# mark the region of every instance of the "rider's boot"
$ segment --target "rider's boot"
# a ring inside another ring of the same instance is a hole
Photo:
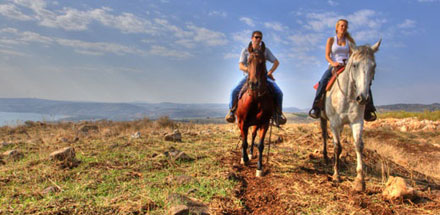
[[[284,114],[282,113],[281,108],[277,107],[274,115],[275,123],[277,126],[284,125],[287,121],[287,120]]]
[[[229,123],[234,123],[235,121],[235,113],[237,106],[237,102],[238,101],[234,100],[232,108],[230,109],[228,113],[225,117],[225,120]]]
[[[225,120],[229,123],[234,123],[235,121],[235,109],[230,109],[228,113],[225,117]]]
[[[321,99],[319,96],[317,99],[316,97],[313,103],[312,109],[309,112],[309,116],[312,118],[316,119],[320,118],[321,104]]]

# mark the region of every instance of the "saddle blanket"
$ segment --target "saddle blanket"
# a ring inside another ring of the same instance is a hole
[[[332,77],[330,79],[326,87],[325,91],[329,91],[330,90],[338,75],[344,71],[345,67],[346,66],[341,66],[343,67],[338,67],[336,72],[334,72],[335,70],[334,68],[332,72]],[[314,85],[315,90],[317,90],[319,86],[319,82]]]

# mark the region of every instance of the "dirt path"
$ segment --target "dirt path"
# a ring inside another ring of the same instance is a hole
[[[224,210],[223,214],[440,214],[440,193],[439,186],[428,182],[422,178],[427,176],[419,175],[418,179],[412,180],[414,186],[420,193],[419,197],[409,201],[391,203],[382,199],[383,182],[378,169],[378,160],[382,158],[373,151],[365,150],[365,162],[367,174],[367,191],[363,193],[354,193],[351,188],[351,184],[355,176],[355,157],[347,142],[345,147],[347,151],[342,158],[341,171],[342,183],[333,183],[330,177],[333,171],[331,164],[325,164],[319,156],[313,158],[313,150],[320,148],[319,141],[309,142],[299,142],[288,141],[272,146],[270,166],[265,165],[265,176],[260,178],[255,176],[256,166],[256,159],[251,160],[249,165],[245,166],[239,164],[241,153],[239,149],[235,150],[221,158],[222,162],[231,168],[229,178],[238,182],[234,195],[242,202],[243,208],[232,210]],[[398,169],[400,175],[404,176],[409,181],[412,174],[391,161],[387,161],[391,169]],[[305,136],[314,139],[316,135],[301,132],[288,134],[286,139],[297,140]],[[329,155],[332,156],[331,146]]]

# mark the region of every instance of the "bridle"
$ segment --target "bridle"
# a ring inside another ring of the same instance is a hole
[[[266,87],[262,85],[267,81],[263,79],[266,78],[267,71],[266,64],[266,60],[264,54],[261,50],[255,50],[249,53],[248,63],[248,67],[253,59],[254,61],[256,57],[258,61],[262,60],[264,62],[260,63],[256,63],[258,64],[262,64],[263,70],[264,68],[263,74],[260,74],[261,79],[258,80],[256,85],[250,81],[249,74],[246,82],[249,94],[255,95],[258,97],[264,96],[263,95],[268,91]],[[262,59],[258,59],[259,55],[262,55]]]
[[[354,82],[353,73],[353,69],[349,69],[350,68],[353,66],[351,62],[347,62],[346,58],[344,61],[343,59],[343,66],[345,66],[344,72],[349,72],[349,82],[351,85],[353,89],[353,92],[356,92],[357,90],[357,86],[355,80]],[[341,87],[339,82],[339,78],[336,78],[337,83],[339,88],[341,92],[344,96],[344,97],[348,98],[347,93],[345,93]],[[374,79],[375,72],[373,70],[373,76],[371,80],[375,80]],[[350,101],[355,101],[354,99],[350,99]],[[367,87],[370,88],[371,86],[371,82],[370,85]],[[349,71],[345,71],[348,69],[350,70]],[[347,66],[350,65],[350,67]]]

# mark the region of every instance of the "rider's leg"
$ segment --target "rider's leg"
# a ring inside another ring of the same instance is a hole
[[[229,107],[230,110],[229,111],[225,118],[226,120],[226,121],[231,123],[235,122],[235,112],[238,101],[238,95],[241,89],[245,83],[247,78],[245,77],[244,77],[231,92]]]
[[[375,114],[376,108],[374,106],[372,93],[370,87],[369,94],[369,98],[366,104],[364,115],[364,119],[367,121],[373,121],[377,119],[376,112]]]
[[[275,117],[276,123],[279,125],[285,124],[287,120],[285,116],[283,115],[282,110],[283,93],[282,92],[278,85],[273,80],[269,79],[268,78],[267,82],[273,90],[274,88],[275,98],[275,102],[276,106]]]
[[[333,67],[329,67],[324,73],[319,82],[319,84],[314,100],[312,108],[309,112],[309,116],[316,119],[317,118],[319,118],[320,114],[320,110],[322,106],[320,103],[321,103],[321,99],[325,91],[326,86],[330,79],[332,75],[332,71]]]

